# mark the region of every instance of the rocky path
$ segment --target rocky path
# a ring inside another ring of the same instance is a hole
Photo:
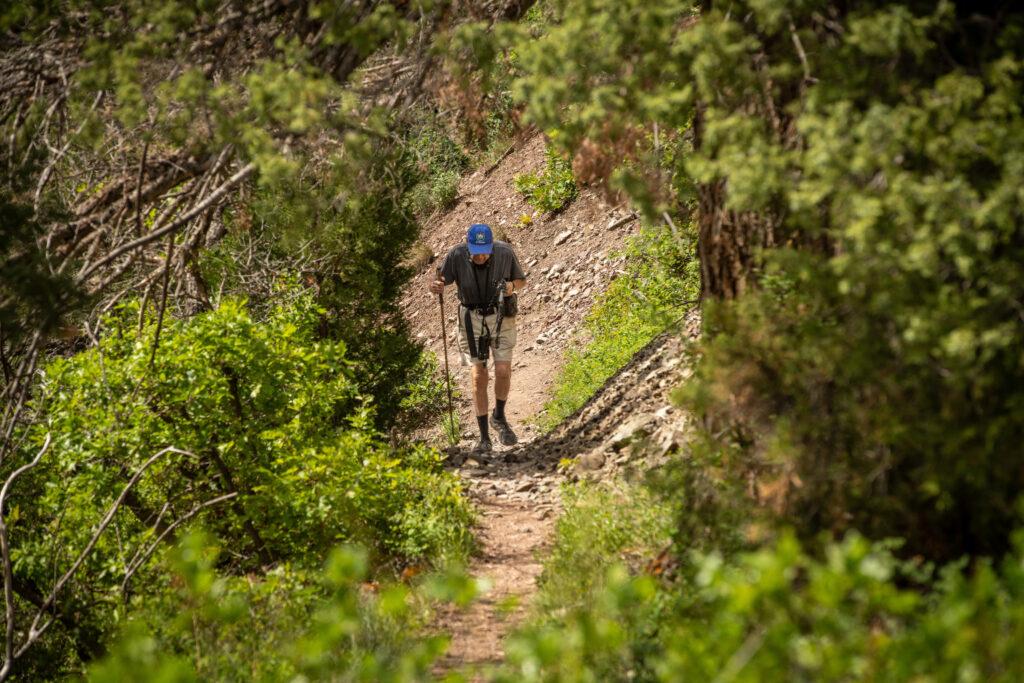
[[[504,458],[523,456],[530,450],[528,445],[498,455],[493,465],[470,460],[462,470],[480,514],[480,527],[477,534],[480,550],[469,567],[470,574],[489,583],[484,594],[465,611],[452,610],[443,615],[439,626],[452,635],[451,647],[436,673],[456,668],[476,668],[500,662],[504,655],[504,638],[523,618],[537,586],[543,552],[550,539],[557,511],[559,475],[551,468],[537,469],[535,460],[526,455],[523,463],[506,462]]]
[[[699,320],[694,314],[683,323],[682,334],[668,333],[654,339],[600,389],[586,405],[551,432],[540,436],[527,429],[521,445],[497,452],[490,463],[467,458],[459,469],[481,514],[478,535],[481,549],[469,568],[470,574],[491,584],[487,592],[466,611],[450,610],[442,615],[437,627],[453,635],[450,649],[435,673],[468,668],[477,675],[504,658],[504,639],[525,616],[542,568],[541,562],[560,510],[559,488],[563,481],[631,476],[658,465],[684,442],[688,420],[672,406],[667,393],[688,374],[680,359],[685,337],[695,337]],[[558,464],[572,458],[573,466],[563,473]],[[473,443],[468,440],[462,445],[468,449]]]
[[[546,457],[546,439],[537,436],[532,425],[519,427],[521,442],[512,448],[497,445],[489,459],[462,456],[474,445],[470,438],[449,452],[455,463],[461,461],[459,468],[480,515],[477,536],[479,551],[468,569],[471,575],[486,582],[485,593],[466,610],[450,610],[441,616],[439,627],[453,636],[448,652],[436,670],[438,674],[457,668],[481,673],[486,666],[499,663],[504,658],[504,639],[525,616],[542,569],[541,559],[551,538],[559,507],[559,486],[564,477],[557,471],[557,463]]]

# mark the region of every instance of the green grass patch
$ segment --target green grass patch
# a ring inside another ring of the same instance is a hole
[[[616,482],[607,485],[581,484],[566,487],[563,492],[564,512],[557,522],[554,546],[544,568],[538,605],[546,613],[565,608],[576,608],[591,604],[599,590],[603,588],[607,571],[615,562],[624,561],[638,569],[669,543],[674,521],[671,506],[642,486]]]
[[[680,317],[699,293],[699,265],[696,258],[694,232],[688,228],[676,235],[666,227],[648,227],[627,243],[625,273],[616,278],[597,300],[584,322],[585,336],[591,341],[578,343],[568,351],[568,361],[556,381],[552,399],[546,404],[541,423],[544,428],[551,429],[586,403],[593,394],[641,348]]]

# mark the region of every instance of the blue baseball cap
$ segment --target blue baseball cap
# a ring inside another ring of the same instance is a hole
[[[467,243],[469,251],[472,255],[491,254],[493,249],[493,237],[492,232],[489,226],[485,224],[473,224],[469,229],[467,235]]]

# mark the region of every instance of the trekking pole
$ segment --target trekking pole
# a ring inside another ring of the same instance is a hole
[[[495,349],[498,349],[500,345],[500,334],[504,315],[503,315],[505,295],[506,280],[502,279],[496,283],[496,312]]]
[[[442,338],[443,342],[445,361],[445,369],[447,392],[450,429],[451,437],[454,438],[455,434],[455,429],[452,392],[451,387],[447,342],[446,323],[446,315],[443,291],[438,294],[441,314]],[[440,270],[439,268],[437,274],[440,280]]]

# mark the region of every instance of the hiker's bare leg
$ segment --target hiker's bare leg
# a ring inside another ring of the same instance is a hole
[[[495,361],[494,365],[495,375],[495,394],[496,400],[506,401],[510,391],[512,366],[510,361]],[[486,410],[486,401],[484,405]]]
[[[488,388],[489,374],[486,365],[480,363],[473,365],[471,373],[474,390],[474,398],[475,412],[476,416],[484,416],[488,414]],[[508,389],[506,384],[506,394]]]

